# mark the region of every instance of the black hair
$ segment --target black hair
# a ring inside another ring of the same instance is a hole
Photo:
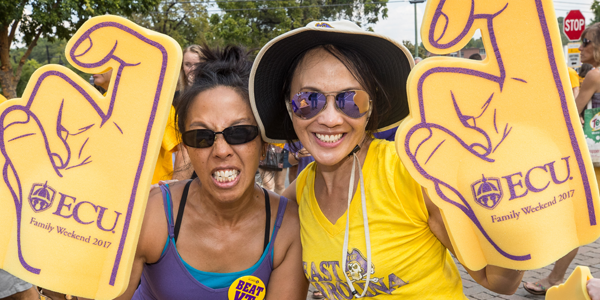
[[[362,53],[353,48],[345,46],[326,44],[313,47],[301,53],[293,60],[284,79],[284,82],[280,98],[289,101],[291,90],[291,85],[295,71],[302,61],[308,52],[314,49],[321,48],[328,52],[344,64],[344,65],[367,92],[372,102],[372,111],[366,127],[366,134],[369,135],[378,128],[379,118],[384,117],[390,109],[386,109],[382,112],[378,112],[376,103],[384,102],[387,108],[391,108],[391,104],[388,96],[367,59]],[[292,141],[298,138],[294,132],[291,118],[285,118],[283,125],[287,143],[293,152],[299,151]]]
[[[482,56],[478,53],[474,53],[476,54],[471,54],[473,55],[469,56],[469,59],[476,60],[482,60]]]
[[[248,89],[249,77],[252,65],[248,58],[248,51],[241,47],[235,46],[228,46],[222,49],[218,48],[210,48],[206,45],[202,45],[201,52],[203,61],[197,65],[194,71],[194,83],[180,95],[178,104],[176,108],[177,115],[176,122],[180,133],[184,133],[186,129],[185,124],[190,108],[198,94],[219,86],[225,86],[233,89],[245,100],[249,102],[249,93]]]
[[[583,78],[585,78],[588,72],[594,68],[591,64],[583,63],[580,68],[578,75]]]

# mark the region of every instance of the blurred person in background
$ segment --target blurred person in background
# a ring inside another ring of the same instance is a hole
[[[575,69],[568,67],[569,77],[573,93],[574,98],[577,98],[580,88],[579,75]]]
[[[578,72],[580,87],[583,82],[584,79],[588,72],[594,68],[591,64],[583,63],[582,63],[581,67],[580,67]]]
[[[179,95],[184,91],[191,86],[194,80],[194,71],[197,65],[202,61],[201,46],[197,45],[190,45],[183,50],[183,57],[178,84],[177,90],[174,97],[173,104],[173,108],[170,115],[167,127],[167,130],[174,130],[177,134],[177,129],[172,118],[175,114],[175,110],[179,102]],[[174,163],[171,169],[172,178],[160,179],[158,180],[167,180],[171,179],[182,180],[191,178],[193,171],[189,163],[190,161],[187,153],[184,149],[179,140],[176,140],[167,145],[162,145],[174,152]],[[173,149],[173,142],[177,143]],[[168,129],[171,124],[172,124],[171,129]]]

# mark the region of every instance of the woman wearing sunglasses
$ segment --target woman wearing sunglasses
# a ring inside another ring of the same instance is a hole
[[[305,276],[328,299],[347,299],[362,297],[378,299],[464,299],[460,275],[448,251],[453,249],[440,212],[406,170],[399,159],[393,143],[373,138],[371,133],[396,127],[408,113],[405,85],[413,60],[405,48],[384,36],[364,31],[350,21],[314,22],[278,37],[267,44],[258,55],[252,70],[250,85],[252,107],[264,139],[270,142],[298,139],[315,160],[297,178],[283,194],[298,202],[301,228],[302,252]],[[487,265],[483,270],[469,272],[478,283],[495,292],[510,294],[515,292],[522,278],[522,272]]]
[[[152,191],[147,205],[132,272],[129,288],[121,299],[228,299],[228,292],[238,299],[261,299],[266,295],[266,299],[302,299],[306,297],[308,283],[303,276],[297,205],[284,198],[260,188],[254,181],[259,159],[265,148],[251,110],[248,95],[248,82],[251,65],[245,52],[237,47],[228,47],[222,50],[212,50],[204,46],[201,53],[205,60],[196,69],[195,82],[182,94],[177,112],[179,132],[198,178],[163,186]]]
[[[583,63],[587,63],[593,66],[592,70],[588,71],[583,82],[582,82],[579,94],[576,99],[577,106],[580,114],[581,114],[591,101],[592,108],[600,107],[600,71],[597,69],[600,64],[600,24],[597,23],[585,29],[582,35],[582,41],[579,48],[581,61]]]

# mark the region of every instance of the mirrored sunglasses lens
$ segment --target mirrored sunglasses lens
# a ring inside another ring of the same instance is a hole
[[[291,103],[293,112],[299,117],[305,119],[309,119],[315,116],[322,110],[326,103],[326,96],[320,93],[312,92],[302,92],[295,95],[292,99]]]
[[[348,116],[352,118],[358,118],[364,116],[368,112],[369,108],[369,96],[365,91],[349,91],[341,93],[336,96],[336,103],[339,109]]]

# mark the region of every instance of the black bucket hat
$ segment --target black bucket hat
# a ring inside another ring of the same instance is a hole
[[[249,88],[252,110],[260,128],[263,140],[273,143],[284,143],[287,136],[296,137],[292,127],[286,129],[293,132],[285,133],[284,121],[290,117],[284,101],[281,97],[281,92],[285,78],[292,63],[299,55],[316,46],[330,44],[354,49],[363,55],[371,66],[377,78],[382,85],[389,97],[391,108],[385,103],[374,101],[378,112],[385,112],[385,117],[378,117],[377,131],[383,131],[398,126],[402,120],[409,114],[406,86],[408,76],[414,64],[412,56],[405,47],[388,37],[372,32],[365,31],[352,22],[344,20],[328,22],[315,21],[302,28],[296,29],[276,37],[264,46],[256,57],[250,76]]]

